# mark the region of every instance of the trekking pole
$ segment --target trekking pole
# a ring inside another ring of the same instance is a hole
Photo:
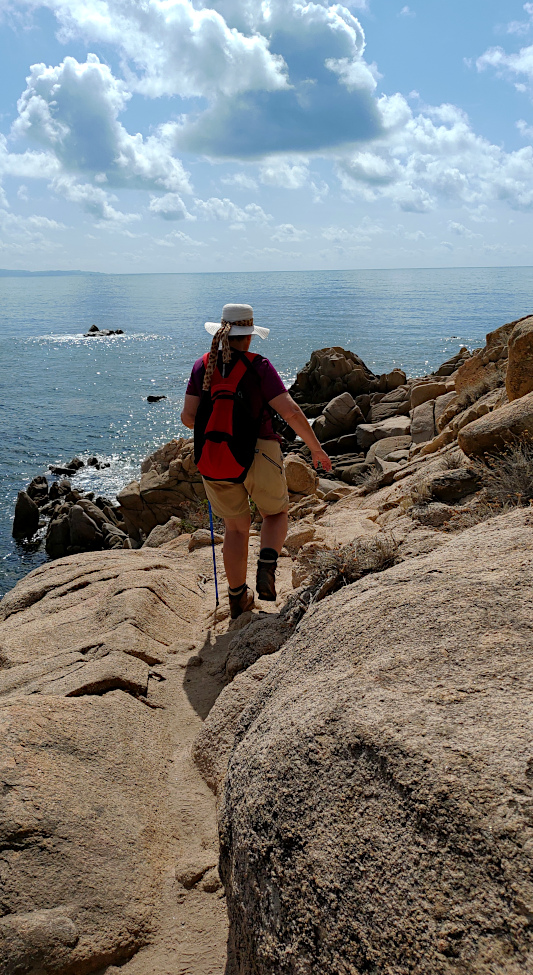
[[[208,500],[209,515],[211,536],[214,573],[215,586],[216,600],[215,613],[219,605],[218,582],[217,577],[217,573],[215,551],[214,529],[212,511],[211,504]]]

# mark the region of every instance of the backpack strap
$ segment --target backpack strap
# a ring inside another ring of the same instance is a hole
[[[260,384],[260,378],[254,363],[256,359],[264,359],[260,354],[247,352],[246,354],[236,350],[237,354],[246,364],[250,373],[252,373],[259,386]],[[272,419],[277,415],[276,413],[266,400],[263,400],[263,407],[259,419],[261,423],[265,413]]]

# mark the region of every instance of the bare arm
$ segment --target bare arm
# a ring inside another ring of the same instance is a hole
[[[193,429],[196,415],[200,401],[200,397],[190,394],[185,394],[184,408],[181,414],[181,421],[188,429]]]
[[[279,414],[305,443],[311,451],[313,465],[317,469],[319,462],[324,470],[330,471],[332,467],[331,461],[317,439],[307,419],[300,408],[287,391],[286,392],[274,398],[269,402],[269,406]]]

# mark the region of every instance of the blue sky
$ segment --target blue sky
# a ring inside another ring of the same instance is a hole
[[[0,130],[0,267],[33,270],[57,268],[123,272],[533,265],[531,226],[533,207],[533,3],[453,0],[349,0],[343,3],[293,0],[7,0],[0,0],[2,40]]]

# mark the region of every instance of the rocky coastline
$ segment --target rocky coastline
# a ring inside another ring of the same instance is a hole
[[[531,656],[533,624],[533,317],[527,316],[489,333],[482,349],[461,351],[432,374],[410,379],[398,369],[376,377],[355,353],[337,347],[315,351],[290,389],[334,461],[331,476],[314,473],[307,450],[280,427],[290,496],[290,526],[279,569],[278,598],[231,623],[225,600],[214,615],[213,573],[203,492],[189,440],[178,439],[157,449],[114,501],[82,495],[61,472],[52,484],[36,477],[21,500],[17,529],[22,532],[25,505],[31,526],[48,515],[47,546],[52,561],[26,576],[0,603],[0,971],[9,975],[291,975],[529,975],[532,963],[533,782]],[[250,529],[251,561],[259,547],[257,523]]]

